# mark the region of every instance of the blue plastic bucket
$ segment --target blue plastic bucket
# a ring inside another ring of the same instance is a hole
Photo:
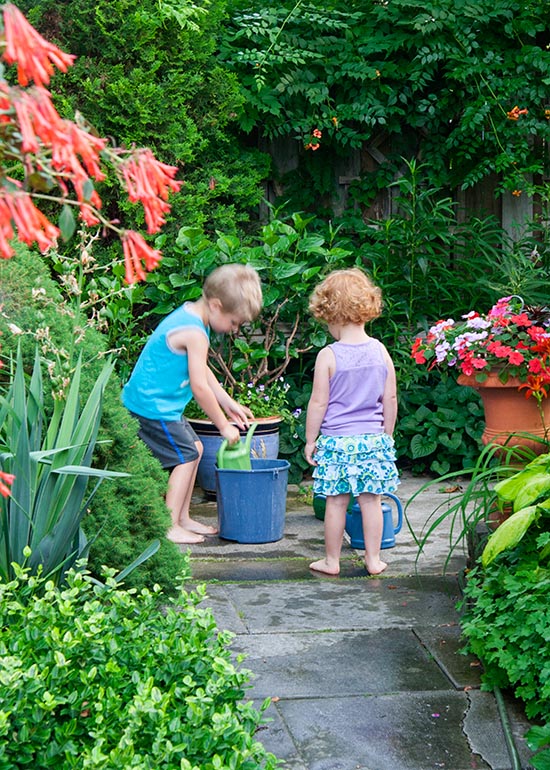
[[[224,539],[231,540],[241,543],[266,543],[280,540],[284,535],[289,462],[285,460],[269,459],[251,459],[252,470],[222,469],[215,467],[219,536]]]

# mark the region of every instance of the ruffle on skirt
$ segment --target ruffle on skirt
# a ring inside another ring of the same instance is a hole
[[[398,473],[395,463],[396,459],[394,441],[387,433],[352,436],[320,436],[317,441],[317,447],[314,457],[317,463],[313,472],[314,483],[313,490],[314,494],[328,496],[350,493],[354,498],[363,493],[380,494],[393,493],[399,485]]]

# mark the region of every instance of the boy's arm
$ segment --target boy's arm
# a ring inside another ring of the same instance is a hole
[[[221,433],[222,437],[227,439],[230,444],[235,443],[239,440],[240,436],[239,430],[231,424],[221,408],[215,393],[210,383],[207,361],[209,343],[204,334],[199,329],[184,329],[171,336],[171,344],[178,349],[187,351],[190,385],[194,398],[201,408]]]
[[[228,417],[238,425],[242,429],[249,427],[249,419],[253,419],[253,413],[248,407],[240,404],[227,393],[218,381],[212,371],[208,367],[208,382],[220,406]]]
[[[314,373],[312,393],[307,407],[306,424],[306,444],[304,452],[307,462],[312,465],[316,464],[314,458],[315,446],[320,430],[323,419],[327,409],[329,400],[330,376],[334,368],[334,355],[329,348],[325,348],[319,352],[316,360]]]

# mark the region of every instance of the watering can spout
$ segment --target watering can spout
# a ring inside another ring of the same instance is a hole
[[[250,454],[252,437],[258,423],[255,422],[251,424],[244,441],[240,441],[231,446],[225,438],[217,453],[216,459],[218,468],[226,470],[251,470],[251,463]]]

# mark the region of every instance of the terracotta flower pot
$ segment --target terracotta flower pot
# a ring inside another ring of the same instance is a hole
[[[485,428],[481,439],[483,444],[499,444],[514,447],[520,446],[530,449],[537,454],[547,451],[550,426],[550,399],[546,398],[541,402],[542,412],[535,397],[526,398],[524,392],[517,389],[521,383],[517,378],[510,378],[504,385],[495,373],[491,373],[483,383],[477,382],[474,376],[459,375],[457,383],[477,389],[481,397],[485,414]],[[540,442],[521,436],[509,437],[517,433],[527,433],[540,438]]]

